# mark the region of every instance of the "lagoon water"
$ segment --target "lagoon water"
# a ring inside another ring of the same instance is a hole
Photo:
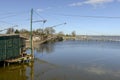
[[[6,68],[1,67],[0,70],[0,80],[120,80],[120,42],[104,41],[84,41],[78,40],[74,41],[71,40],[67,41],[53,43],[49,43],[40,45],[36,45],[34,52],[35,54],[35,61],[32,63],[20,65],[14,64],[16,65],[12,65],[9,67],[4,67]],[[27,52],[29,53],[29,49]]]

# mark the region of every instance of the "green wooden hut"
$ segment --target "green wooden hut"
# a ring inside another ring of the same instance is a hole
[[[12,59],[17,57],[21,55],[21,50],[22,52],[23,47],[25,47],[24,39],[22,38],[18,35],[12,35],[8,34],[10,35],[7,34],[5,35],[0,35],[0,61],[3,61],[8,59]]]

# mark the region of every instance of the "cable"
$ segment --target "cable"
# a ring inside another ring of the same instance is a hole
[[[14,14],[16,13],[8,13],[10,14],[3,17],[0,17],[0,19],[6,19],[4,18],[14,17],[22,14],[26,14],[26,12],[29,13],[27,11],[25,12],[21,12]]]
[[[0,21],[0,22],[12,25],[13,25],[15,24],[4,21]]]
[[[44,26],[47,21],[46,19],[42,17],[39,13],[34,10],[34,13],[39,16],[39,17],[43,19],[44,20],[39,20],[34,22],[42,22],[44,23],[40,26],[43,27],[44,30]]]
[[[0,15],[9,15],[14,14],[9,12],[7,13],[0,13]]]
[[[5,12],[7,13],[4,12],[0,13],[0,15],[8,15],[18,13],[19,14],[28,12],[27,13],[30,11],[21,11],[19,12]]]
[[[89,18],[101,18],[114,19],[120,19],[120,17],[107,16],[86,16],[74,15],[64,15],[67,16],[71,16],[76,17],[74,16],[78,17]]]
[[[34,10],[35,14],[36,14],[42,18],[43,19],[44,19],[40,14],[35,11]]]
[[[10,15],[8,16],[0,17],[0,19],[3,19],[15,16],[17,15]]]
[[[56,15],[68,17],[76,17],[89,18],[98,18],[111,19],[120,19],[120,16],[87,16],[77,15],[65,14],[53,14],[51,15]]]

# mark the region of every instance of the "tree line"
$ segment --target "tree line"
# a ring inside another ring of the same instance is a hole
[[[47,27],[44,29],[41,28],[33,30],[32,33],[33,36],[40,36],[44,39],[45,38],[47,38],[51,36],[54,36],[57,35],[55,36],[66,37],[64,36],[69,37],[75,37],[76,36],[76,32],[74,31],[73,30],[70,34],[66,34],[62,31],[61,31],[57,33],[54,33],[57,31],[52,27]],[[14,34],[12,33],[17,34],[18,34],[22,35],[26,37],[29,37],[30,35],[30,31],[26,29],[20,29],[20,30],[12,28],[8,28],[6,32],[6,34]]]

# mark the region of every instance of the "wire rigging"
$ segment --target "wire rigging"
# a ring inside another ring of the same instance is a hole
[[[6,30],[7,29],[8,26],[12,26],[17,27],[18,25],[8,22],[4,21],[0,21],[0,23],[3,23],[8,24],[6,27],[2,25],[1,27],[0,25],[0,28],[5,30],[1,30],[2,31]],[[6,29],[5,29],[3,28],[7,28]]]
[[[89,15],[85,16],[81,15],[77,15],[65,14],[55,14],[57,13],[53,14],[55,13],[51,14],[52,15],[62,16],[67,17],[75,17],[88,18],[97,18],[110,19],[120,19],[120,16],[95,16]],[[49,15],[50,15],[50,14],[49,13]]]
[[[12,23],[4,21],[0,21],[0,24],[2,22],[3,23],[11,25],[15,25]]]
[[[24,12],[14,13],[9,13],[2,17],[0,17],[0,19],[5,19],[11,17],[16,17],[16,16],[28,13],[28,11]]]
[[[90,18],[101,18],[114,19],[120,19],[120,17],[108,16],[86,16],[74,15],[63,15],[66,16],[77,17]]]
[[[34,13],[43,19],[44,19],[39,13],[34,10]]]
[[[37,11],[33,10],[35,14],[41,18],[43,19],[41,20],[33,21],[34,23],[38,22],[42,22],[42,25],[41,25],[44,29],[44,26],[47,21],[47,20],[40,15]]]

